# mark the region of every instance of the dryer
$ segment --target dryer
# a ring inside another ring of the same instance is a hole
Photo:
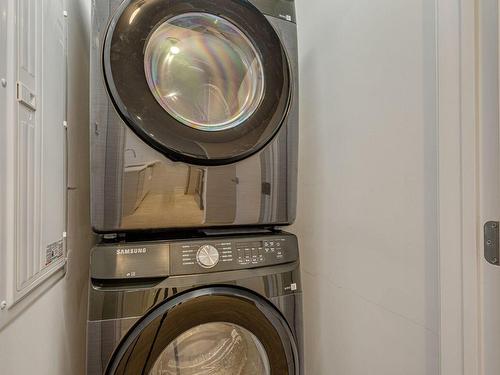
[[[103,244],[96,247],[92,253],[88,324],[87,375],[165,374],[188,375],[201,374],[234,375],[298,375],[302,374],[302,298],[297,241],[296,236],[283,232],[147,242]]]
[[[182,228],[285,225],[294,222],[296,206],[298,103],[297,41],[294,2],[290,0],[94,0],[92,6],[91,85],[91,116],[92,224],[96,232],[105,233]]]

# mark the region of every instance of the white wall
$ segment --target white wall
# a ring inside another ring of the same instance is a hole
[[[69,218],[70,226],[68,234],[68,267],[66,277],[59,281],[28,308],[17,318],[0,332],[0,373],[7,375],[27,374],[48,375],[76,375],[84,373],[85,363],[85,331],[87,307],[87,290],[89,251],[92,239],[90,233],[89,215],[88,128],[88,90],[89,48],[90,0],[67,0],[69,15],[69,104],[70,172],[70,185],[76,188],[69,192]]]
[[[300,236],[305,297],[306,375],[438,375],[439,322],[437,215],[437,161],[435,0],[316,0],[297,2],[298,10],[301,97],[299,204],[298,219],[292,230]]]

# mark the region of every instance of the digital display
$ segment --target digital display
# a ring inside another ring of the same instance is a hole
[[[238,248],[262,248],[263,246],[263,242],[261,241],[254,241],[250,242],[238,243],[236,244]]]

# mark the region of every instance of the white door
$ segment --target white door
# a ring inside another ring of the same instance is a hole
[[[479,125],[479,192],[480,196],[479,205],[480,230],[479,257],[479,276],[480,312],[481,316],[480,339],[482,371],[480,375],[500,375],[500,258],[494,249],[498,241],[498,236],[494,235],[490,238],[484,239],[484,232],[498,232],[498,221],[500,221],[500,156],[499,85],[499,9],[497,0],[481,0],[479,15],[479,65],[478,90],[479,98],[478,103]]]

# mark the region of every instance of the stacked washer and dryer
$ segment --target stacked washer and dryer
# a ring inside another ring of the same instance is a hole
[[[87,334],[87,374],[266,375],[300,375],[302,371],[302,304],[297,237],[278,229],[295,221],[296,205],[298,124],[297,38],[293,0],[92,0],[91,79],[91,128],[92,224],[101,241],[92,251]]]

